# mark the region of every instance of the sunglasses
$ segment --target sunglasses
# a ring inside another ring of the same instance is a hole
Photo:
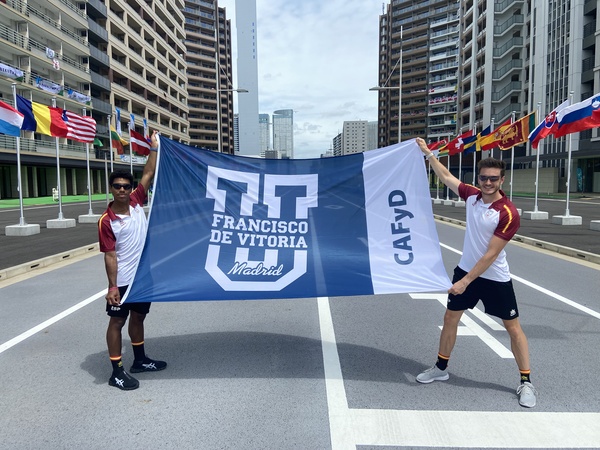
[[[497,182],[499,181],[501,177],[499,176],[487,176],[479,175],[478,178],[480,182],[484,183],[488,181],[488,180],[493,183]]]
[[[130,190],[132,187],[132,185],[131,184],[127,184],[113,183],[112,186],[115,190],[119,190],[122,188],[126,190]]]

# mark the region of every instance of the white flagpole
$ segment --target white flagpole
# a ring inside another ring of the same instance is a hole
[[[130,152],[130,171],[133,176],[133,152],[131,140],[131,130],[134,125],[131,121],[129,124],[130,138],[129,148]]]
[[[55,136],[56,159],[57,177],[57,181],[58,203],[59,209],[58,220],[64,220],[62,209],[62,195],[61,190],[60,171],[59,148],[59,138]],[[56,97],[52,97],[52,106],[56,108]]]
[[[493,133],[494,129],[494,120],[492,117],[490,125],[490,133]],[[488,158],[492,156],[492,149],[491,149],[489,150],[488,151]]]
[[[568,157],[567,172],[566,195],[566,206],[565,217],[570,217],[569,206],[570,190],[571,168],[571,140],[572,136],[571,132],[568,136],[567,144],[568,146]],[[573,105],[573,96],[574,92],[572,90],[570,93],[570,102],[569,104]]]
[[[477,142],[476,142],[472,145],[475,145],[475,150],[473,153],[473,185],[475,185],[476,181],[476,171],[477,151]],[[474,136],[476,136],[476,125],[475,123],[472,134]]]
[[[514,169],[514,144],[511,148],[511,171],[510,192],[510,199],[512,202],[513,194]],[[513,110],[511,119],[511,123],[515,123],[515,118],[516,112],[514,111]]]
[[[532,212],[537,213],[538,211],[538,194],[539,174],[540,152],[540,146],[541,142],[538,142],[538,147],[536,150],[536,162],[535,185],[535,190],[534,211]],[[538,102],[538,118],[541,117],[541,102]]]
[[[20,148],[20,136],[16,136],[16,144],[17,166],[17,177],[19,198],[20,210],[20,214],[19,225],[24,226],[27,224],[24,217],[24,208],[23,203],[22,184],[21,171]],[[12,83],[12,89],[15,107],[15,109],[17,104],[16,89],[16,83]]]
[[[109,113],[107,116],[108,129],[109,133],[109,148],[111,163],[111,173],[113,170],[113,162],[114,156],[113,158],[112,138],[112,133],[110,128],[111,122],[111,116]]]
[[[87,176],[88,198],[88,204],[89,206],[88,215],[93,215],[92,206],[91,188],[90,165],[89,148],[90,150],[89,143],[86,142],[86,160]],[[83,115],[85,118],[86,114],[86,109],[84,106],[83,111]]]
[[[447,159],[447,168],[449,172],[450,170],[450,155],[448,152]],[[446,201],[450,201],[450,199],[449,195],[450,189],[446,187],[447,194],[446,199]]]

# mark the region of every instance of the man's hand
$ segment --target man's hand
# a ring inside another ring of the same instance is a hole
[[[461,279],[452,285],[450,289],[448,291],[449,294],[458,295],[464,293],[469,284],[468,282],[463,279]]]
[[[419,137],[420,138],[416,138],[416,142],[424,155],[426,156],[430,154],[431,154],[431,150],[429,150],[425,141],[425,140]]]
[[[159,147],[158,138],[158,132],[159,131],[155,130],[152,132],[151,139],[151,147],[153,148],[157,148]]]
[[[109,290],[105,298],[110,306],[117,306],[119,305],[121,300],[120,291],[117,289],[111,289],[113,290]]]

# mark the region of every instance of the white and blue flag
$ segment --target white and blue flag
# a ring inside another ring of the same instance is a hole
[[[146,241],[136,274],[124,301],[137,302],[304,298],[324,296],[347,296],[448,290],[451,284],[443,264],[432,209],[423,156],[414,140],[363,153],[332,158],[285,160],[249,158],[212,152],[188,146],[162,137]]]

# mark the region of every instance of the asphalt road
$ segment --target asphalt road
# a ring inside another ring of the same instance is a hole
[[[532,379],[540,394],[535,409],[520,408],[515,393],[518,376],[507,335],[499,323],[476,310],[465,313],[449,366],[450,380],[426,385],[417,384],[414,376],[434,363],[444,308],[444,293],[434,293],[287,300],[155,303],[147,320],[146,349],[151,357],[168,360],[169,367],[160,373],[139,375],[141,386],[137,391],[124,392],[107,385],[110,368],[104,340],[107,321],[104,311],[105,282],[102,255],[94,254],[0,282],[0,445],[0,449],[182,449],[305,450],[471,448],[598,448],[600,437],[600,390],[591,388],[598,375],[597,350],[600,346],[600,266],[542,251],[532,246],[509,242],[507,251],[523,325],[531,349]],[[465,230],[458,226],[440,222],[437,226],[446,270],[450,273],[459,257]],[[124,363],[131,364],[129,339],[124,337]]]

